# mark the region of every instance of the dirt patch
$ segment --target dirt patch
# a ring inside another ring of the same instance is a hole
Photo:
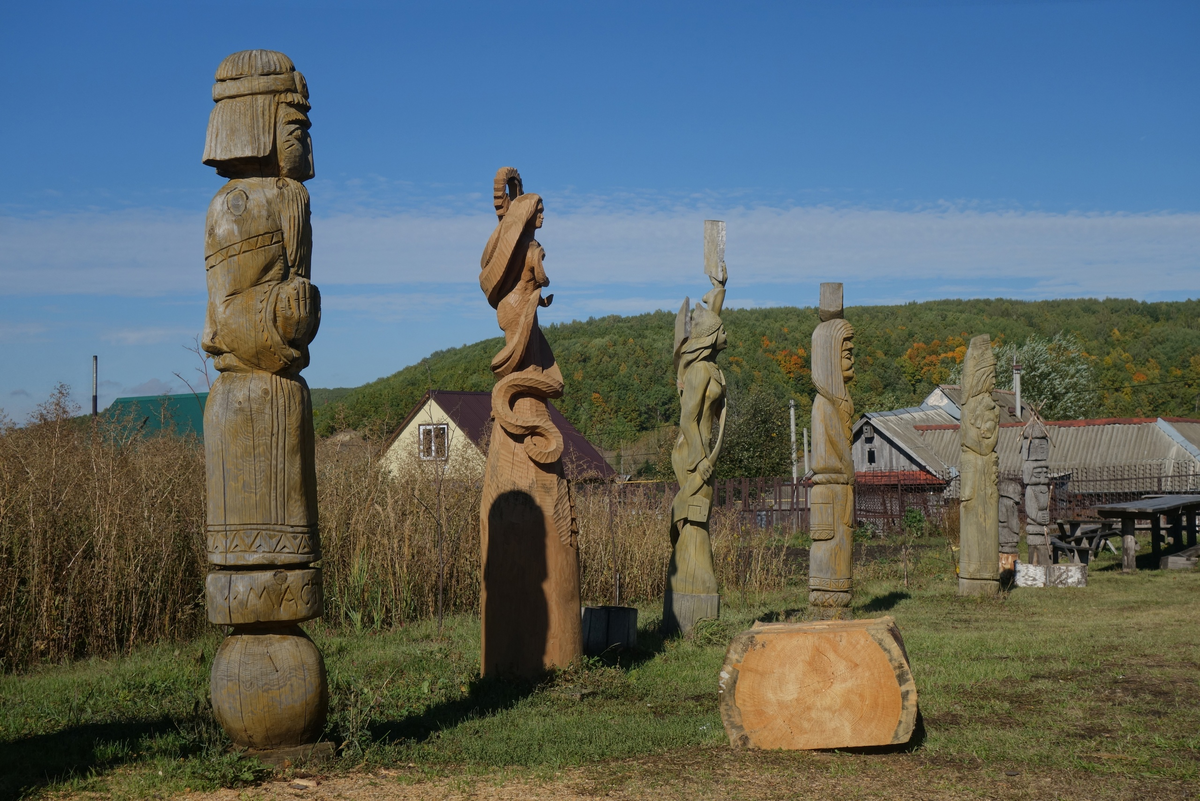
[[[421,799],[509,799],[581,801],[594,798],[637,799],[652,797],[659,801],[699,801],[705,799],[817,799],[840,798],[887,799],[899,798],[937,800],[979,796],[996,799],[1137,799],[1142,800],[1195,798],[1195,787],[1157,780],[1131,780],[1084,772],[1027,770],[1022,766],[990,767],[923,754],[859,755],[839,753],[786,753],[710,749],[611,762],[552,772],[509,771],[460,775],[432,775],[417,768],[384,768],[338,776],[317,777],[301,781],[282,779],[251,788],[184,796],[199,801],[274,801],[284,799],[351,799],[370,801]],[[1104,755],[1096,755],[1096,764],[1107,762]]]

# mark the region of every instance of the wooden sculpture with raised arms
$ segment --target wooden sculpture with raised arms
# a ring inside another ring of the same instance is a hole
[[[688,633],[699,619],[720,617],[720,595],[714,568],[709,526],[714,490],[713,472],[722,447],[727,413],[725,377],[716,363],[716,355],[727,346],[727,336],[720,316],[726,294],[727,270],[724,259],[725,225],[723,221],[705,220],[705,272],[713,287],[693,309],[686,297],[676,319],[674,352],[675,378],[681,409],[679,433],[670,456],[679,488],[674,498],[669,534],[672,547],[666,584],[662,627],[664,634]]]
[[[563,395],[563,377],[538,323],[538,309],[550,305],[553,295],[543,297],[542,289],[550,284],[543,267],[544,251],[533,235],[543,224],[544,204],[537,194],[525,194],[518,170],[507,167],[499,169],[494,180],[494,207],[499,221],[482,254],[480,284],[504,334],[505,346],[492,359],[491,368],[497,380],[492,393],[492,423],[483,484],[481,515],[481,608],[482,626],[481,659],[483,675],[505,674],[529,677],[570,664],[582,655],[577,527],[570,491],[562,464],[563,438],[548,416],[547,401]]]
[[[214,568],[205,583],[208,620],[233,628],[213,659],[211,688],[215,716],[236,744],[249,748],[269,750],[315,742],[323,732],[328,698],[322,655],[297,624],[323,613],[318,527],[313,428],[309,390],[300,372],[309,362],[308,349],[320,322],[319,294],[310,281],[311,234],[308,192],[302,183],[313,177],[307,82],[285,54],[267,50],[247,50],[229,56],[218,66],[203,161],[229,180],[212,199],[207,216],[205,250],[208,302],[202,345],[219,372],[205,405],[204,428],[207,484],[207,555]]]

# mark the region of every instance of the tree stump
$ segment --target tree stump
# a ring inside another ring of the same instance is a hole
[[[906,743],[911,738],[917,718],[917,693],[900,633],[891,617],[862,620],[761,624],[734,637],[720,675],[720,709],[726,731],[734,747],[801,750],[878,746]]]
[[[584,607],[582,619],[582,637],[584,654],[591,656],[599,656],[612,647],[633,648],[637,646],[637,609],[632,607],[616,606]]]

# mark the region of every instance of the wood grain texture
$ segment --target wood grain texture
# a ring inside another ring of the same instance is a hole
[[[318,569],[235,571],[213,571],[206,576],[206,604],[209,622],[219,625],[239,625],[263,622],[301,622],[319,617],[323,612],[322,571]]]
[[[817,617],[847,617],[852,597],[852,543],[854,507],[854,470],[851,447],[851,425],[855,408],[845,384],[854,378],[853,328],[842,316],[842,284],[821,284],[821,321],[812,334],[812,380],[817,392],[812,409],[813,443],[812,453],[811,530],[812,544],[809,563],[809,606]]]
[[[307,82],[285,54],[266,49],[234,52],[218,66],[203,161],[229,180],[212,198],[206,219],[204,267],[209,299],[201,345],[220,374],[211,387],[204,414],[207,504],[206,552],[210,563],[221,567],[206,578],[206,603],[210,622],[235,626],[213,660],[211,691],[215,716],[236,744],[249,748],[287,747],[316,742],[324,727],[327,704],[324,666],[319,651],[295,623],[322,614],[321,570],[309,567],[320,558],[312,413],[309,388],[299,373],[309,362],[309,347],[320,324],[320,294],[310,280],[312,238],[309,195],[302,182],[313,177]]]
[[[738,635],[730,645],[719,677],[720,709],[727,734],[733,747],[798,750],[860,747],[903,744],[911,738],[917,719],[917,694],[902,639],[892,617],[865,620],[762,624]]]
[[[694,308],[688,308],[687,298],[676,319],[674,352],[675,380],[681,408],[679,432],[671,453],[671,462],[679,488],[673,500],[669,534],[672,550],[668,567],[662,626],[663,634],[688,633],[700,618],[719,616],[719,591],[713,560],[709,526],[714,490],[713,473],[723,445],[727,413],[725,376],[716,363],[717,354],[727,346],[727,336],[720,317],[726,293],[727,269],[724,259],[725,237],[724,221],[705,221],[705,271],[713,287]]]
[[[270,633],[262,633],[246,629],[237,630],[223,641],[214,657],[210,682],[214,715],[237,745],[249,748],[267,748],[315,742],[323,731],[328,705],[325,667],[319,650],[297,626]]]
[[[533,235],[543,222],[544,206],[538,194],[524,194],[521,177],[514,168],[501,168],[494,179],[494,202],[499,221],[481,256],[480,284],[505,335],[505,346],[491,361],[497,381],[492,393],[493,425],[484,473],[481,512],[481,662],[483,675],[507,674],[530,677],[576,662],[582,654],[577,527],[569,487],[562,465],[563,439],[547,411],[547,400],[563,395],[563,378],[538,324],[537,310],[550,304],[552,296],[543,298],[542,289],[549,284],[543,266],[544,251]]]
[[[995,359],[988,334],[971,339],[964,362],[963,377],[964,402],[960,429],[962,438],[960,464],[961,482],[959,573],[959,595],[994,594],[999,590],[999,557],[1000,545],[999,522],[998,459],[995,450],[998,438],[999,408],[992,397],[995,381]]]

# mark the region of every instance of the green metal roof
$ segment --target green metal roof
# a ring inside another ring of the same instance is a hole
[[[104,416],[135,431],[148,435],[168,431],[183,435],[192,433],[203,439],[203,412],[208,393],[194,393],[118,398],[103,412]]]

